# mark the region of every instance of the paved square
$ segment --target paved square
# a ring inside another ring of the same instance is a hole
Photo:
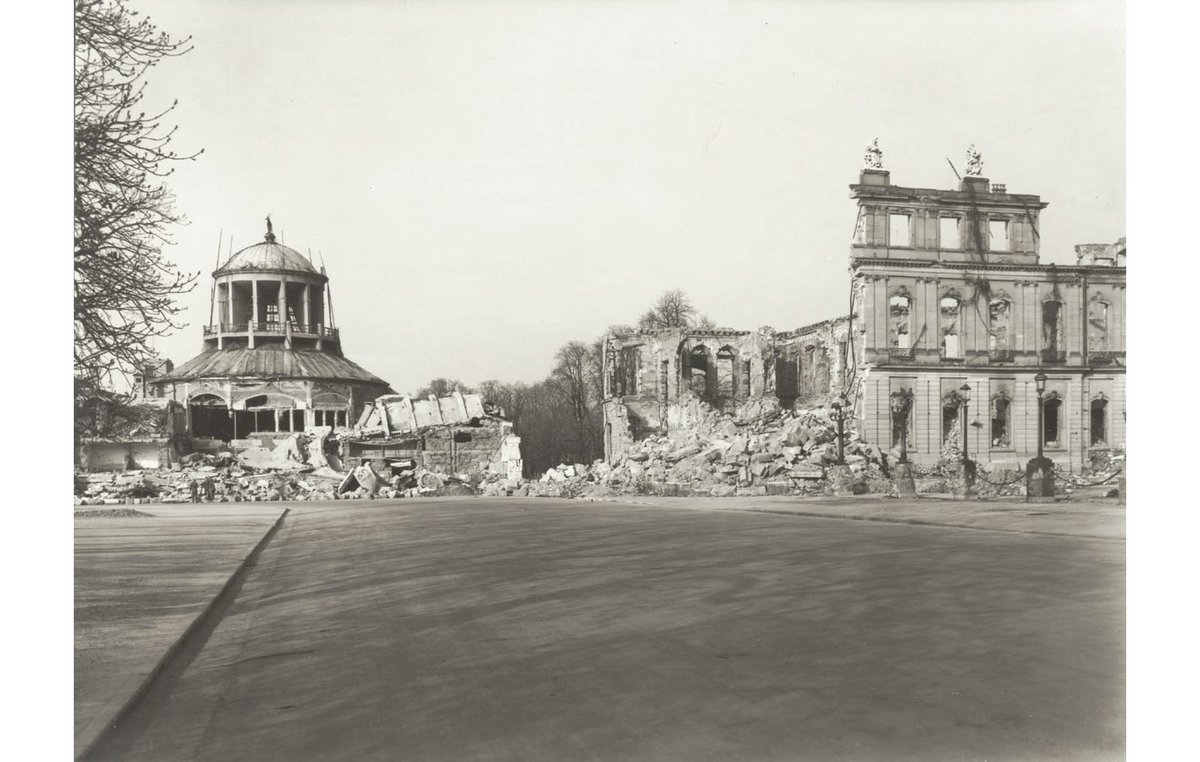
[[[879,759],[1118,759],[1124,756],[1124,541],[1114,539],[688,508],[543,500],[466,500],[295,504],[223,620],[185,669],[153,689],[126,725],[98,750],[97,757],[116,759]]]

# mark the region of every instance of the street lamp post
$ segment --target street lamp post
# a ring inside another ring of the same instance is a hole
[[[975,495],[974,487],[976,474],[975,464],[969,459],[969,427],[969,405],[971,393],[971,386],[965,382],[959,389],[959,394],[962,406],[962,458],[963,498],[969,498]]]
[[[833,401],[831,404],[831,416],[836,425],[837,433],[837,465],[845,465],[844,448],[844,428],[845,413],[841,401]]]
[[[911,388],[904,387],[892,394],[893,421],[899,423],[900,445],[900,454],[896,467],[894,480],[898,495],[902,497],[916,497],[915,482],[907,455],[907,441],[910,412],[913,401],[913,392]]]
[[[1040,371],[1034,378],[1038,402],[1037,423],[1037,455],[1027,463],[1026,474],[1026,502],[1053,502],[1055,493],[1053,462],[1044,456],[1044,398],[1047,376]]]

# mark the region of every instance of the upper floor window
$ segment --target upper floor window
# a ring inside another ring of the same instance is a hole
[[[903,349],[911,348],[911,300],[907,295],[897,294],[890,297],[889,304],[891,339],[890,346]]]
[[[989,301],[989,351],[1005,351],[1010,349],[1009,336],[1011,305],[1006,299],[999,298]]]
[[[959,359],[963,356],[959,332],[960,308],[960,301],[953,296],[946,296],[940,300],[940,325],[942,357],[949,359]]]
[[[911,246],[910,222],[910,216],[906,214],[889,214],[889,245],[907,247]]]
[[[947,249],[961,249],[960,228],[959,229],[960,219],[956,217],[941,217],[939,220],[939,236],[940,248]]]
[[[1062,303],[1052,299],[1042,303],[1042,311],[1043,346],[1047,351],[1056,352],[1063,350]]]
[[[1102,300],[1094,299],[1088,305],[1088,351],[1105,351],[1109,350],[1108,339],[1108,304]]]
[[[1000,219],[991,219],[988,221],[989,243],[989,249],[992,251],[1007,251],[1010,249],[1009,238],[1009,224],[1008,220]]]

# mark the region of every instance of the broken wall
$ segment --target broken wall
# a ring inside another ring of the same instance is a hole
[[[836,319],[781,333],[767,326],[754,331],[669,329],[645,333],[609,335],[604,343],[604,430],[606,459],[612,462],[628,450],[631,444],[656,435],[703,427],[717,414],[741,418],[762,412],[764,405],[790,407],[798,401],[814,405],[842,392],[847,372],[848,319]]]

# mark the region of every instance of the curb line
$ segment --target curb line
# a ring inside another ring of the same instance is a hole
[[[95,718],[84,727],[75,737],[76,752],[73,758],[78,761],[87,758],[109,730],[119,723],[146,693],[154,681],[168,666],[197,631],[207,624],[210,618],[246,574],[263,550],[280,528],[290,509],[285,507],[282,512],[202,610],[148,672],[132,674],[125,682],[120,691],[103,706]]]
[[[1042,535],[1125,542],[1126,538],[1100,535],[1034,530],[1013,529],[956,524],[916,518],[838,515],[809,512],[790,511],[781,509],[748,508],[740,509],[735,508],[730,510],[740,510],[746,512],[782,515],[790,515],[813,518],[848,520],[936,527],[1035,535]]]

